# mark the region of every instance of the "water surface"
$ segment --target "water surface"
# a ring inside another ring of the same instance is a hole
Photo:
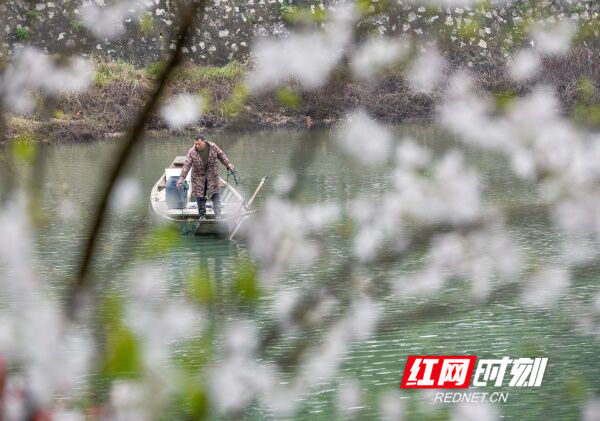
[[[501,414],[510,419],[579,419],[581,405],[589,395],[600,392],[600,360],[597,340],[574,329],[570,311],[573,301],[589,301],[599,278],[593,274],[589,278],[576,280],[555,309],[542,311],[525,310],[519,303],[500,301],[474,310],[470,307],[424,320],[400,319],[397,327],[356,346],[344,362],[338,379],[353,378],[359,379],[366,395],[365,407],[360,413],[360,418],[374,418],[377,414],[377,396],[383,391],[398,387],[407,357],[415,354],[476,355],[481,358],[544,356],[549,358],[543,385],[540,389],[501,389],[510,393],[508,403],[500,405]],[[85,144],[47,146],[46,174],[36,201],[45,217],[36,235],[36,253],[39,258],[39,273],[57,299],[63,295],[65,279],[72,275],[90,213],[115,147],[114,139]],[[316,142],[317,158],[306,169],[306,178],[300,201],[307,202],[345,201],[361,193],[373,198],[372,205],[377,207],[377,199],[390,184],[391,176],[387,167],[364,169],[346,160],[335,147],[327,130],[311,132],[308,136],[292,129],[247,134],[216,134],[210,138],[218,143],[238,169],[243,179],[242,191],[248,196],[265,174],[274,179],[289,166],[291,154],[304,148],[303,142]],[[149,231],[148,198],[151,187],[175,155],[183,155],[192,144],[189,138],[147,138],[138,149],[127,174],[140,182],[140,188],[136,194],[138,205],[125,215],[110,214],[95,263],[96,279],[106,288],[118,291],[124,288],[124,272],[115,270],[121,260],[136,255],[137,241]],[[231,282],[238,260],[247,256],[245,246],[214,237],[184,237],[181,246],[153,258],[166,268],[173,293],[180,294],[184,279],[200,265],[207,268],[222,289]],[[527,196],[533,187],[520,185],[509,175],[505,164],[495,156],[473,153],[468,156],[471,164],[483,170],[486,200],[503,204]],[[323,246],[323,263],[293,271],[282,281],[292,289],[328,281],[336,267],[350,256],[350,245],[341,233],[332,235]],[[513,231],[528,252],[549,260],[555,259],[557,238],[538,218],[531,216],[519,220]],[[298,419],[331,419],[334,413],[333,399],[335,383],[323,384],[304,404]],[[412,135],[439,152],[455,145],[433,127],[403,127],[398,132]],[[410,415],[415,418],[447,415],[447,409],[421,407],[421,393],[409,391],[404,393]],[[381,274],[403,270],[411,261],[371,268],[368,274],[380,294],[386,295],[386,284],[377,282]],[[384,313],[406,313],[421,300],[409,300],[400,302],[389,297],[384,299]],[[428,300],[433,305],[460,294],[460,289],[449,288],[442,295]],[[276,358],[286,352],[286,341],[269,350],[267,358]],[[273,182],[266,185],[256,202],[257,209],[273,190]],[[250,412],[250,418],[258,419],[269,416],[255,406]],[[272,318],[264,304],[265,313],[256,315],[261,323],[267,324]],[[227,314],[230,303],[224,300],[218,313]],[[68,217],[70,212],[81,213],[81,219]],[[265,291],[265,303],[269,302],[269,291]]]

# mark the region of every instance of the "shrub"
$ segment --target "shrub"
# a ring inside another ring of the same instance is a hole
[[[140,32],[145,36],[147,36],[151,33],[153,26],[153,18],[151,14],[147,13],[140,18],[139,23]]]
[[[98,64],[96,70],[95,81],[96,85],[101,87],[118,80],[124,81],[135,82],[139,81],[140,75],[133,65],[130,64],[123,61],[118,61],[116,62],[103,62]]]
[[[29,37],[30,33],[29,28],[28,28],[24,26],[18,26],[15,30],[15,36],[21,41],[27,40]]]
[[[33,10],[27,10],[25,14],[26,14],[27,18],[30,19],[35,20],[39,18],[39,14],[37,11]]]
[[[164,61],[157,61],[159,62],[152,63],[147,66],[146,66],[145,70],[146,74],[149,78],[154,80],[158,78],[164,71],[166,67],[166,62]]]
[[[222,67],[214,66],[188,66],[178,69],[175,73],[173,79],[179,81],[184,81],[190,83],[216,81],[235,81],[241,79],[245,73],[244,65],[236,61],[230,61],[227,65]]]
[[[73,31],[80,32],[81,32],[85,31],[86,27],[83,21],[78,19],[73,19],[72,21],[71,19],[70,25]]]

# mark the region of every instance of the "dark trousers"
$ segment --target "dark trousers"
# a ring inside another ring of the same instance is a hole
[[[197,201],[198,213],[200,217],[204,216],[206,213],[206,205],[207,197],[206,199],[207,183],[207,179],[205,179],[204,188],[204,195],[201,197],[197,197]],[[218,191],[213,194],[211,198],[213,205],[213,210],[216,218],[220,217],[221,209],[221,205],[219,192]]]
[[[221,209],[220,194],[217,192],[213,194],[211,199],[213,204],[213,209],[216,217],[220,217]],[[206,201],[207,201],[206,197],[197,197],[197,201],[198,211],[199,216],[204,216],[206,213]]]

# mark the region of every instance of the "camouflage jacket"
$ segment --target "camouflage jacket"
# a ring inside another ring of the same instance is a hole
[[[180,180],[184,180],[191,168],[192,170],[191,180],[192,188],[192,194],[197,197],[205,197],[209,200],[214,193],[218,192],[219,184],[219,168],[217,159],[221,161],[223,165],[229,169],[233,167],[224,152],[214,143],[206,141],[210,145],[210,149],[208,157],[208,162],[205,164],[194,145],[188,152],[183,167],[181,171]],[[207,192],[204,191],[205,180],[207,180]]]

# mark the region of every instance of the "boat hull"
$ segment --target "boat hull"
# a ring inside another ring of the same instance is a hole
[[[237,190],[221,178],[220,180],[221,208],[221,218],[215,219],[211,201],[206,202],[206,217],[200,221],[198,214],[197,203],[188,200],[184,209],[169,209],[166,202],[165,185],[166,177],[163,175],[155,184],[152,189],[150,197],[150,207],[155,216],[160,220],[174,224],[176,224],[184,235],[227,235],[230,231],[237,223],[242,212],[243,204],[243,198]],[[171,165],[170,170],[176,169],[183,161],[182,157],[177,157]]]

